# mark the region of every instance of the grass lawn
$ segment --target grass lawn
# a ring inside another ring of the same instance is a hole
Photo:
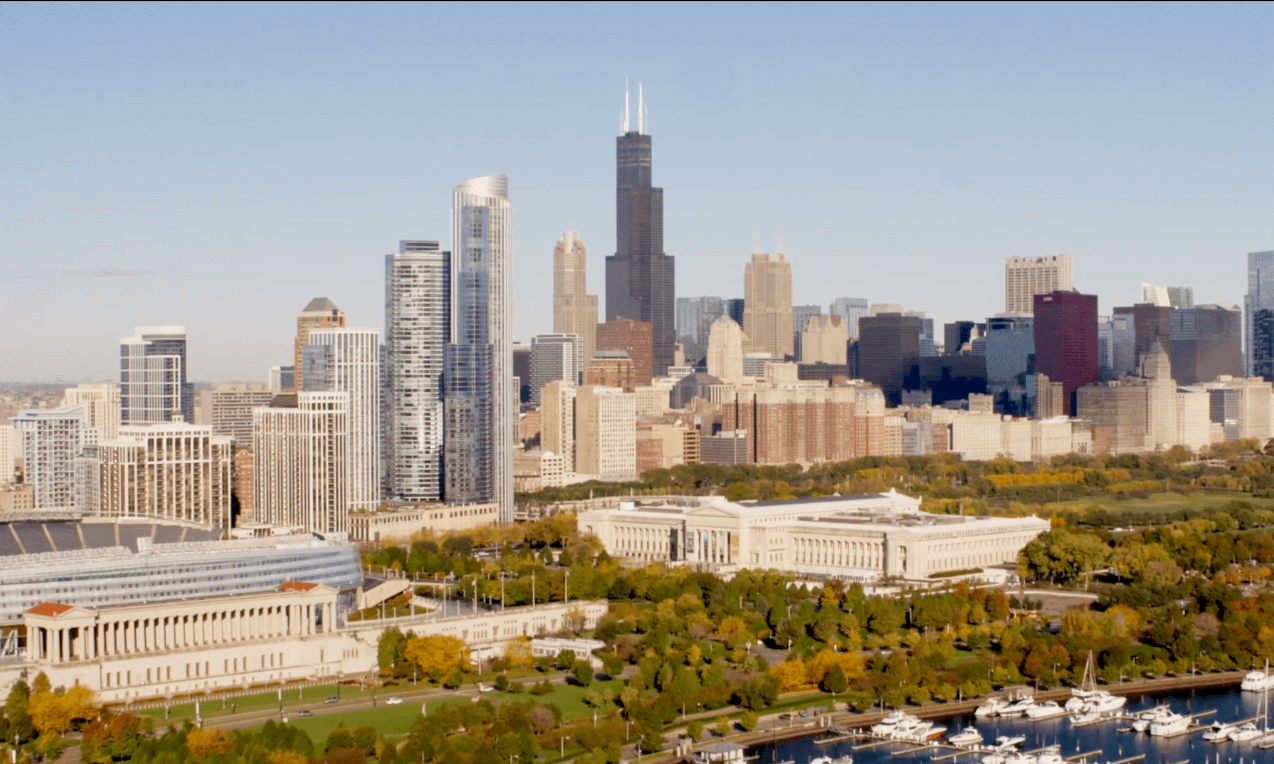
[[[306,732],[320,751],[329,733],[341,724],[351,729],[363,726],[373,726],[378,733],[387,737],[404,737],[421,714],[421,703],[417,701],[405,701],[399,705],[384,705],[378,702],[376,709],[367,709],[310,717],[296,717],[295,713],[286,714],[289,725]],[[444,699],[431,699],[426,707],[431,710],[450,703],[466,702],[465,697],[452,697]]]
[[[278,709],[278,690],[267,690],[262,692],[226,700],[224,709],[221,700],[202,700],[200,712],[205,720],[230,715],[233,709],[239,713],[269,708]],[[302,708],[321,704],[324,698],[338,694],[336,684],[312,687],[301,690],[295,688],[285,688],[283,694],[285,715]],[[193,719],[195,715],[195,702],[184,697],[169,706],[168,722],[179,723],[186,718]],[[370,696],[370,691],[361,689],[356,685],[343,684],[338,692],[342,699]],[[161,707],[136,711],[138,716],[154,718],[161,725],[165,720],[165,709]],[[387,697],[392,690],[388,688],[381,688],[377,695]]]
[[[1085,509],[1095,506],[1101,506],[1113,511],[1123,510],[1151,515],[1177,511],[1184,509],[1200,509],[1217,507],[1234,500],[1240,500],[1264,507],[1274,506],[1274,499],[1253,497],[1247,494],[1224,492],[1192,492],[1183,494],[1165,492],[1152,494],[1146,499],[1117,499],[1111,496],[1090,496],[1058,503],[1050,501],[1049,506],[1063,508]]]
[[[600,696],[608,688],[617,694],[624,688],[622,680],[609,680],[607,681],[594,681],[590,687],[586,688],[573,684],[555,685],[553,692],[540,696],[536,696],[526,691],[519,693],[509,693],[493,692],[485,695],[491,701],[504,701],[525,702],[529,700],[554,703],[562,712],[564,722],[582,718],[591,718],[594,710],[582,701],[587,692],[596,691]],[[526,683],[528,691],[530,683]]]

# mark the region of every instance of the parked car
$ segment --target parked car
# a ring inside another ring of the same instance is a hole
[[[313,712],[308,709],[302,709],[297,714],[298,717],[308,717],[313,716]]]
[[[385,702],[389,705],[395,705],[400,704],[403,702],[401,698],[397,697],[391,697]]]
[[[337,703],[340,699],[336,696],[328,696],[323,702],[326,704],[330,704]]]

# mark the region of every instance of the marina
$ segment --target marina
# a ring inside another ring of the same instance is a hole
[[[903,713],[890,714],[882,723],[853,731],[842,726],[819,738],[798,738],[751,748],[760,764],[790,761],[806,764],[818,758],[843,759],[851,757],[855,764],[944,764],[1135,764],[1251,764],[1274,763],[1274,734],[1268,733],[1262,693],[1241,690],[1236,686],[1178,691],[1152,695],[1130,695],[1118,710],[1099,712],[1092,716],[1048,713],[1031,716],[1023,712],[1032,707],[1019,699],[998,705],[1005,708],[1020,703],[1017,715],[1009,716],[967,713],[931,722],[944,724],[950,733],[934,740],[894,737],[896,730],[919,727]]]

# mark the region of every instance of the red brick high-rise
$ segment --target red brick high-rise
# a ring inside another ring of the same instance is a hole
[[[1036,357],[1035,372],[1047,376],[1051,381],[1062,384],[1064,414],[1074,417],[1076,410],[1076,390],[1081,386],[1099,381],[1097,296],[1068,292],[1056,291],[1034,296],[1034,326]]]
[[[595,351],[625,351],[632,362],[633,370],[633,384],[640,386],[647,386],[651,384],[653,368],[652,324],[645,322],[626,319],[620,319],[597,325]]]

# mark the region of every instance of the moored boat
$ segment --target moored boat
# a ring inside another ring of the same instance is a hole
[[[1054,701],[1049,700],[1038,704],[1034,704],[1030,707],[1026,709],[1025,714],[1031,720],[1036,721],[1054,718],[1067,714],[1067,710]]]
[[[958,746],[977,745],[982,744],[983,740],[982,733],[978,731],[976,727],[967,727],[957,733],[952,735],[948,739],[948,743]]]
[[[1169,716],[1152,721],[1149,730],[1150,735],[1158,737],[1169,737],[1188,732],[1191,722],[1191,717],[1179,714],[1173,714]]]

